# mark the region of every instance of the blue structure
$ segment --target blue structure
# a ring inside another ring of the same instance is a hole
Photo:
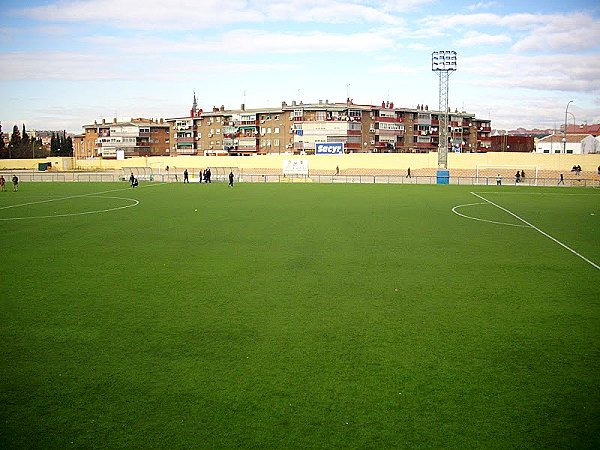
[[[441,169],[437,170],[437,184],[449,184],[449,176],[450,178],[449,170],[444,169]]]

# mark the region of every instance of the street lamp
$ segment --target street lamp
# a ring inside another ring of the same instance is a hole
[[[574,101],[572,100],[567,103],[565,111],[565,118],[564,129],[563,148],[563,153],[566,153],[567,133],[567,125],[568,109],[569,105]]]

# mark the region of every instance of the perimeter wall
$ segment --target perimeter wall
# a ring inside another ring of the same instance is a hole
[[[193,156],[161,157],[137,157],[119,161],[102,159],[80,160],[53,157],[41,159],[8,160],[0,159],[0,169],[6,170],[17,169],[38,170],[38,164],[50,162],[53,170],[65,171],[74,170],[90,171],[107,170],[117,170],[123,167],[150,167],[155,172],[164,172],[168,165],[171,173],[188,169],[211,167],[237,167],[241,169],[266,169],[270,172],[282,173],[283,160],[292,159],[309,160],[309,170],[334,173],[338,166],[341,172],[355,170],[394,170],[404,173],[410,167],[412,172],[425,169],[429,172],[437,168],[437,152],[424,154],[411,154],[407,153],[393,154],[352,154],[333,156],[266,155],[243,157]],[[452,174],[453,169],[460,170],[474,170],[479,166],[515,166],[520,167],[537,166],[539,170],[547,170],[567,172],[575,165],[580,165],[584,171],[596,174],[600,161],[600,154],[555,154],[491,152],[485,153],[448,154],[448,168]]]

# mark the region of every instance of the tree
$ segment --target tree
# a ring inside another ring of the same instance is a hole
[[[53,156],[59,156],[59,149],[60,151],[59,145],[59,141],[58,137],[56,133],[52,132],[51,140],[50,153]]]
[[[23,147],[25,147],[29,145],[30,138],[26,132],[25,125],[24,123],[22,126],[22,128],[21,143]]]
[[[4,142],[4,135],[2,131],[2,126],[0,122],[0,158],[3,159],[7,159],[9,155],[8,154],[8,149]]]
[[[9,158],[17,158],[17,156],[21,142],[21,136],[17,125],[14,125],[12,134],[9,143],[8,147],[9,153]]]
[[[67,136],[65,143],[64,149],[63,156],[73,156],[73,144],[71,136]]]

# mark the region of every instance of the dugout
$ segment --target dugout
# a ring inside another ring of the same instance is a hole
[[[122,174],[120,179],[123,181],[129,181],[130,174],[133,173],[135,178],[136,178],[140,181],[144,180],[145,181],[154,181],[154,176],[152,168],[148,167],[122,167]]]

